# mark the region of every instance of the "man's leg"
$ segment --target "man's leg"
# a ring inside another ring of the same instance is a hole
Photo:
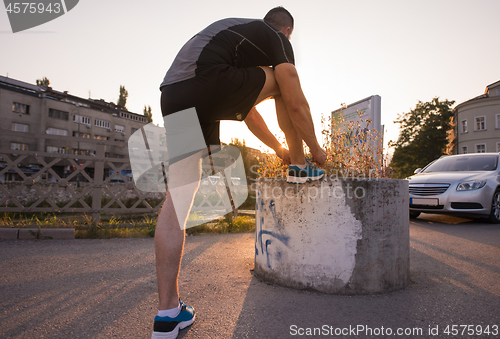
[[[278,123],[280,127],[284,133],[289,149],[291,163],[297,165],[301,165],[305,164],[305,158],[303,150],[303,145],[302,140],[299,136],[293,124],[289,115],[285,104],[280,94],[276,96],[274,96],[277,115]]]
[[[164,310],[171,309],[178,306],[179,301],[178,284],[178,277],[184,242],[185,234],[185,230],[180,228],[170,193],[167,193],[166,198],[161,210],[157,223],[155,233],[155,240],[156,268],[159,299],[159,303],[158,310]]]
[[[276,109],[279,126],[285,134],[290,153],[291,163],[300,165],[305,164],[305,157],[303,151],[302,139],[299,136],[293,124],[281,95],[278,84],[275,79],[274,72],[270,67],[262,67],[266,74],[266,81],[256,101],[256,105],[272,96],[275,100]]]
[[[165,310],[174,308],[178,306],[179,295],[178,290],[178,278],[185,236],[185,223],[188,217],[194,198],[199,186],[201,174],[200,162],[201,156],[201,152],[198,153],[169,166],[169,189],[158,219],[155,234],[155,244],[157,277],[159,298],[159,310]]]
[[[266,74],[266,82],[257,99],[256,104],[272,96],[275,100],[278,122],[285,135],[288,144],[291,163],[288,170],[287,182],[292,183],[304,183],[308,181],[317,180],[321,179],[324,175],[323,171],[310,163],[306,161],[303,150],[303,146],[302,139],[298,131],[297,124],[293,120],[281,94],[280,89],[276,81],[275,74],[272,69],[263,67]],[[314,140],[317,145],[316,136]],[[310,122],[312,125],[312,118]]]

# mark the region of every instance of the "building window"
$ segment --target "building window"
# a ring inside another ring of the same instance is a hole
[[[83,149],[74,149],[72,150],[73,154],[78,155],[91,156],[95,156],[95,151],[91,150]]]
[[[46,131],[47,134],[53,135],[68,136],[68,131],[66,130],[55,128],[49,127]]]
[[[28,144],[18,143],[11,143],[11,149],[14,150],[23,150],[27,151],[28,149]]]
[[[48,153],[52,153],[67,154],[68,152],[68,148],[66,147],[48,146],[46,146],[46,150]]]
[[[29,114],[29,110],[30,106],[28,105],[15,102],[13,102],[12,109],[12,111],[16,113]]]
[[[109,129],[110,129],[110,123],[111,122],[102,120],[96,119],[95,120],[95,126],[98,127]]]
[[[467,120],[462,120],[462,133],[467,133],[468,131]]]
[[[500,142],[497,142],[496,146],[498,146],[496,148],[498,149],[496,151],[500,153]]]
[[[122,159],[126,157],[122,154],[115,154],[114,157],[117,158]]]
[[[89,138],[90,138],[90,134],[88,133],[80,133],[82,132],[73,131],[73,137]]]
[[[485,153],[486,151],[486,144],[477,144],[476,147],[476,153]]]
[[[477,131],[486,130],[485,121],[485,117],[483,116],[481,117],[475,117],[475,130]]]
[[[78,123],[84,124],[90,126],[91,126],[91,118],[89,117],[76,114],[74,115],[73,116],[73,122]]]
[[[101,140],[109,140],[109,137],[106,136],[94,135],[94,139]]]
[[[139,129],[137,128],[133,128],[132,126],[131,131],[131,133],[133,134]]]
[[[22,132],[29,132],[29,126],[25,124],[13,123],[12,124],[11,131]]]
[[[125,131],[125,127],[120,125],[115,125],[115,131],[117,132],[124,133]]]
[[[468,146],[462,146],[462,154],[468,154]]]
[[[69,113],[64,111],[57,110],[55,109],[49,108],[49,117],[57,119],[69,121]]]
[[[496,128],[499,129],[500,129],[500,114],[496,114]]]

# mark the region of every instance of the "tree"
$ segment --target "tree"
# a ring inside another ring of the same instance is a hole
[[[391,146],[395,146],[394,154],[390,165],[394,171],[396,178],[404,178],[412,175],[416,168],[422,168],[427,164],[445,154],[448,142],[448,132],[452,127],[451,121],[453,116],[453,111],[451,107],[455,102],[447,100],[441,102],[437,96],[429,102],[423,102],[419,101],[415,108],[409,112],[398,115],[398,120],[393,122],[400,125],[401,132],[396,143],[391,142]]]
[[[126,103],[128,96],[128,92],[125,88],[124,86],[120,85],[120,91],[119,98],[116,104],[124,109],[128,109],[126,107]]]
[[[257,177],[257,173],[251,171],[251,167],[254,165],[258,165],[259,163],[258,159],[256,157],[249,155],[248,148],[244,139],[241,141],[237,138],[231,138],[231,142],[229,145],[236,147],[240,150],[247,178],[248,179],[254,179]]]
[[[44,79],[37,79],[36,81],[36,85],[42,87],[49,87],[50,83],[49,79],[46,77],[42,78]]]
[[[152,116],[152,110],[150,106],[148,105],[147,107],[145,104],[143,111],[143,115],[147,117],[148,122],[152,122],[153,121]]]

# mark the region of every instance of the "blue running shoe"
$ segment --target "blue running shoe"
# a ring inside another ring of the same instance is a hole
[[[195,311],[192,307],[188,307],[180,300],[181,311],[176,317],[172,318],[165,316],[166,317],[161,317],[157,315],[154,320],[154,330],[152,334],[152,339],[173,339],[177,338],[179,330],[183,329],[190,325],[194,322],[195,318]]]
[[[296,166],[289,166],[287,181],[289,183],[303,183],[307,182],[321,179],[324,175],[324,171],[318,168],[314,165],[308,160],[306,158],[306,166],[303,170]]]

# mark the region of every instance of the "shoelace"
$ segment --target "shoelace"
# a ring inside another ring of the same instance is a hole
[[[309,159],[306,158],[306,162],[308,163],[311,168],[312,166],[312,169],[317,170],[319,169],[315,166],[315,165],[311,163]]]

